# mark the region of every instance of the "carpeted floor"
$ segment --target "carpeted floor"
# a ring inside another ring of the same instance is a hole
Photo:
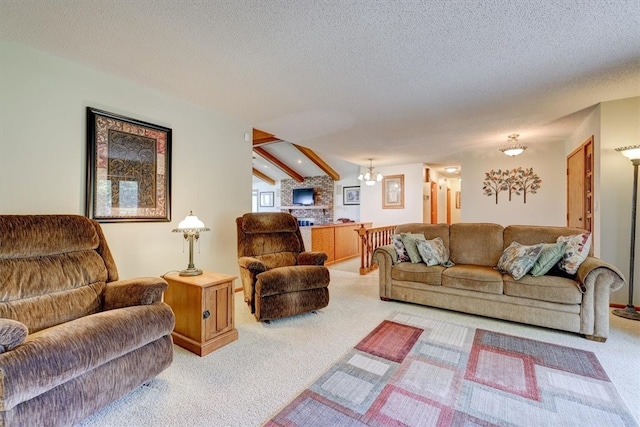
[[[256,322],[244,303],[240,293],[236,293],[236,324],[240,339],[202,358],[176,346],[173,364],[148,385],[141,387],[84,421],[83,426],[260,426],[276,414],[341,358],[379,324],[396,311],[447,322],[593,351],[636,419],[640,419],[640,407],[637,403],[640,392],[640,323],[611,315],[611,335],[605,344],[588,341],[578,335],[398,302],[383,302],[378,298],[377,271],[365,277],[335,267],[331,268],[331,300],[328,307],[318,312],[275,321],[270,324]]]
[[[309,387],[267,423],[268,427],[380,426],[400,425],[417,427],[505,425],[526,426],[638,426],[594,354],[587,351],[402,313],[398,313],[385,320]]]

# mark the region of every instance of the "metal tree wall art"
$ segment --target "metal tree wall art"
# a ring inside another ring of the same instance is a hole
[[[533,168],[524,168],[520,167],[516,169],[508,169],[503,171],[499,169],[496,171],[492,170],[485,173],[485,179],[483,182],[483,191],[486,196],[495,196],[495,201],[498,205],[498,197],[500,192],[504,191],[508,191],[509,201],[512,201],[512,195],[522,195],[525,205],[527,200],[527,193],[532,194],[536,194],[541,185],[542,181],[533,170]]]

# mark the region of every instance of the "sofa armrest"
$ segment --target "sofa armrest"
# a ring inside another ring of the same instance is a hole
[[[623,274],[614,266],[596,257],[587,257],[583,263],[580,266],[577,272],[576,279],[579,285],[581,292],[586,292],[587,277],[591,274],[598,274],[597,269],[602,268],[609,270],[619,277],[619,280],[612,281],[610,287],[609,292],[618,290],[624,285],[625,281]]]
[[[12,319],[0,318],[0,354],[13,349],[24,343],[24,342],[28,334],[28,330],[27,326],[20,322]]]
[[[133,279],[114,281],[107,284],[103,293],[103,311],[131,306],[152,304],[161,301],[163,292],[168,288],[168,284],[163,278],[157,277],[143,277]]]
[[[393,266],[397,261],[397,253],[392,245],[385,245],[387,246],[382,246],[375,249],[372,256],[373,261],[379,266],[379,295],[381,299],[388,299],[391,295],[391,270]]]
[[[297,261],[298,265],[314,265],[323,266],[326,261],[328,257],[326,253],[317,251],[312,251],[314,252],[308,251],[310,252],[303,252],[299,254]]]

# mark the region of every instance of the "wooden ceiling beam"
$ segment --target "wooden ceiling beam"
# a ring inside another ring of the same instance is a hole
[[[261,147],[254,147],[252,150],[268,161],[273,164],[295,180],[300,183],[304,182],[304,178],[299,174],[280,160],[271,154]]]
[[[252,174],[258,178],[271,185],[275,185],[276,181],[265,174],[255,168],[252,169]]]
[[[272,134],[253,128],[253,146],[255,147],[272,143],[283,141]]]
[[[340,181],[340,175],[319,156],[312,150],[306,147],[291,143],[297,149],[324,172],[327,175],[333,180],[336,181]]]

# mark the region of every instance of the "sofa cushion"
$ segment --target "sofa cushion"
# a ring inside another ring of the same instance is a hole
[[[401,238],[404,245],[409,258],[412,263],[419,263],[423,261],[417,247],[417,243],[421,241],[425,241],[424,235],[420,233],[400,233]]]
[[[442,285],[446,287],[476,291],[494,294],[503,294],[503,286],[502,273],[498,272],[492,267],[473,265],[456,265],[446,269],[442,273]]]
[[[496,266],[497,270],[511,275],[515,280],[519,280],[521,278],[532,268],[539,257],[542,250],[543,245],[540,244],[529,246],[522,245],[517,242],[514,242],[504,250]]]
[[[405,262],[409,262],[410,259],[405,246],[403,242],[400,234],[396,234],[391,236],[392,244],[397,255],[397,262],[400,263]]]
[[[546,274],[563,256],[565,252],[566,243],[562,242],[561,243],[549,244],[543,244],[543,247],[539,257],[536,261],[533,267],[529,272],[532,276],[541,276]]]
[[[436,237],[435,239],[417,242],[417,248],[424,263],[428,266],[441,265],[446,266],[450,266],[449,257],[449,252],[440,237]]]
[[[589,253],[591,245],[591,233],[587,232],[576,235],[570,236],[561,236],[557,238],[557,242],[562,242],[566,243],[565,253],[559,262],[558,265],[560,269],[570,274],[576,274],[580,265],[584,262]]]
[[[495,267],[504,249],[503,242],[503,228],[501,225],[488,223],[457,223],[450,226],[450,238],[449,249],[451,261],[457,264],[462,264]]]
[[[428,266],[422,263],[412,264],[414,263],[399,263],[391,268],[391,278],[395,281],[414,282],[423,283],[428,285],[439,286],[441,285],[441,277],[444,267],[440,266]]]
[[[400,224],[395,228],[395,233],[419,233],[423,235],[426,240],[431,240],[439,236],[443,240],[445,247],[449,247],[449,224],[436,224],[414,223]]]
[[[575,281],[570,279],[552,276],[542,276],[536,277],[528,275],[517,281],[508,275],[504,275],[504,294],[516,297],[520,297],[537,300],[565,304],[580,304],[582,300],[582,295]]]
[[[558,237],[580,234],[585,232],[586,230],[578,228],[569,227],[553,226],[516,225],[510,225],[505,227],[504,232],[504,248],[508,247],[514,240],[524,245],[532,245],[540,243],[556,243]],[[589,254],[592,255],[592,250]]]

